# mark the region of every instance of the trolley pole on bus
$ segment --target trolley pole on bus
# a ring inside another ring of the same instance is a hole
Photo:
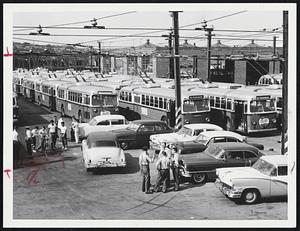
[[[93,48],[94,47],[90,46],[90,60],[91,58],[90,65],[91,71],[93,71],[93,59],[92,61],[93,56],[92,51],[93,53]]]
[[[276,38],[278,37],[274,36],[273,37],[273,60],[274,58],[273,63],[273,74],[275,74],[275,63],[276,49]]]
[[[174,46],[174,67],[175,87],[175,94],[176,98],[175,113],[175,127],[176,129],[180,129],[182,125],[181,106],[181,90],[180,75],[179,56],[179,30],[178,13],[183,11],[169,11],[172,13],[173,23]]]
[[[288,127],[287,129],[288,123],[287,124],[288,118],[288,97],[287,99],[288,93],[288,11],[283,11],[283,61],[284,59],[283,68],[283,85],[282,90],[283,102],[282,121],[282,125],[281,150],[281,154],[283,155],[287,154],[288,150],[287,142],[288,138],[287,133]]]
[[[102,42],[98,41],[98,46],[99,50],[98,57],[98,72],[101,73],[101,43]]]
[[[172,35],[173,35],[171,31],[168,37],[168,43],[170,56],[169,65],[170,78],[173,79],[174,79],[174,61],[172,49],[173,49],[172,46]]]

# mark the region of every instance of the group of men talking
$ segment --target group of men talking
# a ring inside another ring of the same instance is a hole
[[[148,152],[148,147],[146,146],[142,147],[143,152],[139,155],[139,163],[142,176],[142,191],[148,194],[159,191],[162,184],[162,193],[168,192],[167,191],[170,186],[170,170],[172,170],[174,181],[174,191],[179,191],[179,168],[180,152],[175,145],[169,144],[167,147],[166,143],[162,143],[160,151],[158,155],[158,160],[156,163],[156,169],[158,170],[158,174],[156,182],[153,191],[150,189],[151,185],[150,180],[150,163],[153,163],[155,158],[155,154],[151,159]]]

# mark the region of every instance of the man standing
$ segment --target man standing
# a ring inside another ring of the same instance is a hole
[[[14,167],[17,167],[19,163],[20,159],[19,153],[20,145],[19,139],[18,135],[19,135],[17,131],[17,128],[18,127],[14,126],[13,133],[13,155]]]
[[[67,127],[66,127],[64,122],[62,120],[61,125],[60,132],[63,146],[64,151],[65,150],[67,150]]]
[[[74,133],[75,139],[76,144],[77,143],[79,143],[79,124],[75,117],[73,118],[72,127]]]
[[[45,125],[44,127],[43,125],[42,129],[39,130],[40,139],[41,139],[40,145],[37,149],[37,150],[41,149],[42,153],[47,157],[46,149],[47,143],[47,133]]]
[[[178,191],[179,189],[179,183],[180,185],[179,180],[180,180],[179,177],[179,163],[181,150],[178,150],[177,147],[173,147],[172,152],[172,159],[171,157],[172,163],[172,171],[175,185],[174,190],[174,191]]]
[[[162,154],[163,156],[157,161],[156,166],[156,167],[159,171],[158,178],[156,182],[156,184],[154,190],[156,192],[158,192],[159,188],[161,184],[162,183],[163,183],[163,187],[162,190],[164,194],[167,190],[167,175],[169,174],[170,162],[169,158],[167,156],[166,152],[163,152]]]
[[[26,126],[25,139],[26,147],[28,154],[28,155],[32,156],[32,137],[31,133],[30,128],[29,126]]]
[[[33,152],[36,152],[36,150],[38,146],[39,141],[38,143],[39,135],[38,126],[37,126],[31,131],[32,135],[32,142]]]
[[[139,162],[141,173],[143,178],[142,183],[142,192],[144,192],[147,194],[153,193],[150,190],[150,162],[153,162],[153,158],[152,161],[147,151],[148,151],[147,145],[142,148],[143,152],[140,154],[139,158]]]
[[[49,138],[50,136],[51,142],[51,150],[53,151],[55,147],[56,141],[56,125],[55,125],[53,120],[51,120],[49,125],[48,126]]]

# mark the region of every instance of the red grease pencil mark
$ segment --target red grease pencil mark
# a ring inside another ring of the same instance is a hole
[[[9,172],[11,172],[11,170],[9,169],[5,169],[4,171],[7,175],[10,180],[10,177]]]
[[[31,171],[31,172],[27,177],[28,185],[29,183],[32,187],[33,186],[37,185],[38,182],[35,177],[36,177],[37,174],[39,170],[39,168],[37,169],[35,169]]]
[[[6,47],[7,53],[8,54],[3,54],[4,57],[9,57],[14,55],[12,54],[10,54],[8,48],[9,47]]]
[[[61,157],[62,161],[62,168],[66,167],[65,166],[64,160],[64,156]]]

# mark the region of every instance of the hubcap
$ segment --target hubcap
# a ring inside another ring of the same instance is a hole
[[[253,202],[251,201],[255,200],[256,196],[255,193],[251,192],[249,192],[245,195],[247,196],[245,197],[247,202]]]
[[[194,175],[194,179],[196,183],[197,182],[200,183],[204,181],[205,177],[205,175],[203,174],[198,174]]]

